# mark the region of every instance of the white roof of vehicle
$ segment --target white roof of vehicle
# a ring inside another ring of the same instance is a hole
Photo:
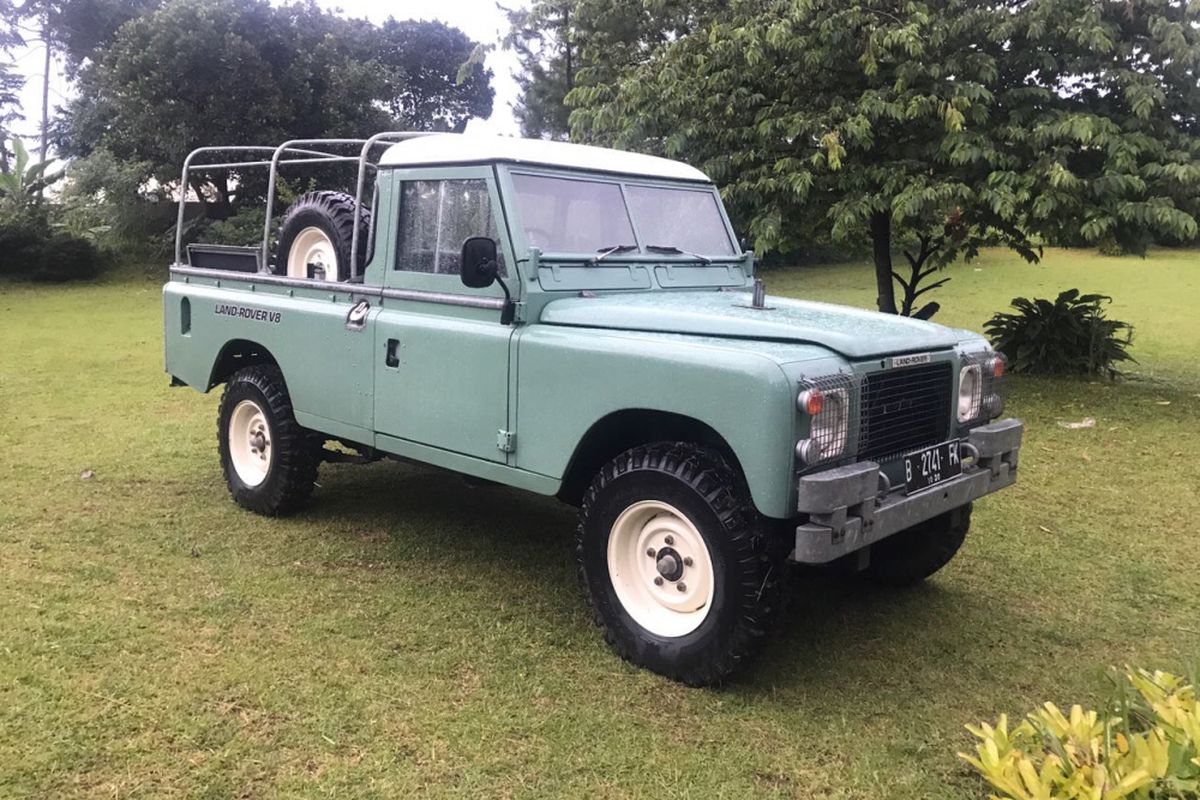
[[[380,166],[414,166],[438,164],[462,164],[500,161],[693,181],[708,181],[707,176],[696,168],[678,161],[632,152],[554,141],[470,134],[438,134],[405,140],[389,147],[380,159]]]

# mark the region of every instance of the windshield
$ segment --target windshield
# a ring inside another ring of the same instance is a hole
[[[592,253],[613,250],[620,252],[650,246],[677,248],[680,252],[714,256],[735,255],[715,194],[708,188],[656,187],[626,184],[624,198],[619,184],[610,182],[519,174],[513,174],[513,180],[521,223],[528,243],[546,252]],[[635,223],[640,237],[634,236]]]
[[[643,243],[648,246],[671,247],[704,255],[734,255],[733,249],[714,195],[711,191],[629,185],[626,189],[632,213]]]

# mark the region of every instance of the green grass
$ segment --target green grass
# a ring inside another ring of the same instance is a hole
[[[1200,446],[1196,253],[1157,253],[1145,261],[1055,251],[1037,268],[991,252],[939,293],[945,322],[974,328],[1013,296],[1076,287],[1114,294],[1114,314],[1138,325],[1135,354],[1148,381],[1017,380],[1009,409],[1029,424],[1019,485],[978,505],[972,534],[959,558],[924,587],[884,593],[820,575],[795,575],[790,615],[763,660],[740,681],[718,691],[687,689],[627,666],[606,651],[580,600],[570,544],[574,513],[550,500],[499,488],[470,489],[451,474],[391,464],[325,467],[312,510],[288,520],[268,520],[241,512],[226,497],[215,455],[215,397],[168,387],[161,366],[159,276],[130,273],[82,287],[0,287],[0,797],[247,797],[294,796],[972,798],[985,791],[953,754],[970,744],[962,724],[1050,701],[1097,700],[1107,665],[1184,666],[1200,655],[1196,453]],[[861,264],[767,274],[772,291],[870,305],[870,274]],[[1096,417],[1093,429],[1067,431],[1056,422]]]

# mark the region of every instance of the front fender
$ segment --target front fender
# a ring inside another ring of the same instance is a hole
[[[694,419],[719,433],[739,461],[757,510],[768,517],[790,518],[796,416],[793,383],[775,358],[748,347],[727,344],[718,339],[534,325],[522,331],[518,343],[517,464],[519,468],[562,479],[577,445],[595,423],[613,413],[629,409],[651,409]]]

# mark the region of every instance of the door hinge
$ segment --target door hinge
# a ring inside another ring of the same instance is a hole
[[[504,430],[498,430],[496,445],[501,452],[508,453],[514,452],[516,447],[516,436],[515,432]]]

